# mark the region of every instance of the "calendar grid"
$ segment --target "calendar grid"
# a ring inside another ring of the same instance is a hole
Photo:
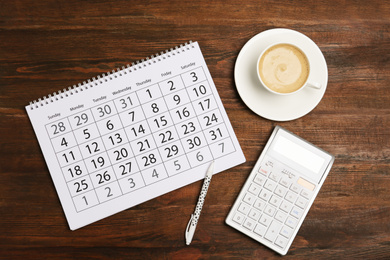
[[[192,155],[200,162],[205,163],[236,151],[221,114],[203,67],[196,68],[165,80],[136,90],[90,108],[66,117],[66,121],[75,142],[66,149],[56,149],[53,144],[55,138],[66,136],[68,132],[50,138],[53,149],[56,153],[58,162],[62,168],[63,176],[77,212],[85,210],[128,193],[164,180],[191,168],[195,167],[200,164],[187,156]],[[124,171],[125,165],[116,162],[110,153],[116,153],[120,162],[128,160],[128,166],[138,168],[133,172],[129,171],[124,177],[117,174],[113,167],[118,164]],[[179,77],[181,88],[166,94],[162,89],[163,83],[172,82]],[[193,84],[187,84],[183,74],[199,73],[205,78]],[[134,112],[137,108],[142,114],[140,119],[134,123],[126,124],[122,115],[131,113],[134,121]],[[157,132],[165,138],[164,132],[176,136],[171,140],[167,140],[164,145],[156,139]],[[66,150],[74,157],[73,151],[76,147],[81,157],[69,164],[66,155]],[[160,148],[165,148],[169,155],[173,150],[178,154],[182,149],[184,154],[171,158],[165,158]],[[222,145],[222,155],[216,155],[209,147],[218,142]],[[65,177],[65,168],[71,173],[73,165],[73,171],[80,170],[80,176]],[[173,174],[166,165],[173,162],[176,169],[181,171]],[[223,154],[225,143],[232,144],[232,150]],[[129,180],[130,190],[124,190],[124,180]],[[182,169],[178,158],[184,158],[186,168]],[[209,129],[214,139],[208,140],[206,133]],[[56,120],[57,127],[66,127],[61,125],[64,119]],[[88,147],[89,155],[82,151],[81,145]],[[75,132],[79,132],[83,128],[82,133],[86,139],[81,140],[80,133],[76,136]],[[141,144],[141,150],[136,150],[132,143]],[[111,142],[109,148],[103,138],[108,137]],[[172,97],[176,104],[170,104],[166,98]],[[59,156],[65,157],[67,163],[61,163]],[[93,179],[93,175],[101,178],[97,184]],[[52,122],[46,125],[47,133],[50,137],[48,126],[53,126]],[[78,120],[76,126],[71,121],[72,117]],[[88,140],[94,130],[97,136]],[[104,189],[107,198],[98,193]],[[146,160],[144,165],[140,164],[139,158]],[[86,165],[86,160],[90,161],[94,167]],[[72,184],[77,187],[76,192],[72,191]],[[95,151],[90,149],[91,144],[95,144]],[[122,102],[123,108],[119,107],[117,102]],[[157,129],[153,130],[153,122],[157,125]],[[150,148],[142,152],[142,146]],[[145,165],[149,162],[155,162],[155,165]],[[185,128],[184,132],[180,132],[180,127]],[[199,120],[202,116],[206,123]],[[92,122],[87,122],[90,115]],[[82,201],[86,204],[80,208]],[[153,113],[147,111],[148,106]],[[189,145],[186,151],[186,141]],[[109,165],[104,165],[107,159]],[[85,174],[80,168],[85,168]],[[157,180],[150,179],[157,176]],[[181,99],[185,100],[181,105]],[[100,144],[101,150],[97,148]],[[196,103],[200,108],[195,107]],[[145,100],[145,96],[150,98]]]

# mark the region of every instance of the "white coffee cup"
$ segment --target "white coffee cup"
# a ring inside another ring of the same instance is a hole
[[[257,75],[263,87],[274,94],[283,95],[288,95],[296,93],[306,87],[310,87],[316,89],[321,89],[321,84],[316,82],[309,82],[311,69],[312,69],[308,58],[305,52],[297,46],[289,43],[279,42],[280,43],[273,44],[267,47],[260,55],[257,61],[256,66]]]

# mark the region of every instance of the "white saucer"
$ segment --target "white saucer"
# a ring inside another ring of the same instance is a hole
[[[303,34],[293,30],[287,29],[272,29],[259,33],[248,41],[241,50],[236,60],[234,74],[236,86],[239,94],[246,105],[255,113],[267,119],[278,121],[287,121],[296,119],[305,115],[315,108],[321,100],[326,90],[328,78],[328,71],[325,59],[319,47],[309,38]],[[317,89],[306,87],[293,95],[282,96],[269,92],[262,86],[257,77],[256,69],[256,65],[258,57],[265,48],[274,43],[283,42],[294,44],[305,50],[312,68],[308,81],[321,83],[323,88]]]

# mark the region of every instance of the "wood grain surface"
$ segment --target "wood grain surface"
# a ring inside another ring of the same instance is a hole
[[[243,184],[259,156],[275,125],[280,125],[335,155],[336,159],[333,167],[291,247],[284,259],[390,259],[390,60],[390,2],[386,0],[300,1],[217,1],[209,0],[187,1],[108,1],[0,0],[0,259],[270,259],[282,257],[269,249],[226,225],[224,221]],[[219,174],[213,178],[193,241],[189,247],[185,245],[184,230],[195,205],[202,183],[197,182],[75,231],[69,229],[38,143],[24,108],[30,101],[185,42],[198,41],[246,158],[246,163]],[[259,117],[248,108],[240,98],[235,86],[233,72],[236,59],[241,48],[254,35],[271,28],[289,28],[302,32],[313,40],[323,52],[328,65],[329,79],[326,93],[317,107],[304,117],[289,122],[275,122]]]

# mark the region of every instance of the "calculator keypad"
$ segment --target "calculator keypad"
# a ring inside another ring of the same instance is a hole
[[[285,249],[288,245],[290,240],[294,239],[294,234],[299,222],[303,216],[311,198],[313,191],[309,190],[298,183],[299,176],[285,174],[280,170],[280,166],[274,161],[264,160],[262,165],[258,169],[254,169],[250,181],[241,192],[243,195],[236,203],[240,204],[233,213],[231,219],[235,224],[245,229],[247,234],[260,242],[275,245],[281,249]]]

